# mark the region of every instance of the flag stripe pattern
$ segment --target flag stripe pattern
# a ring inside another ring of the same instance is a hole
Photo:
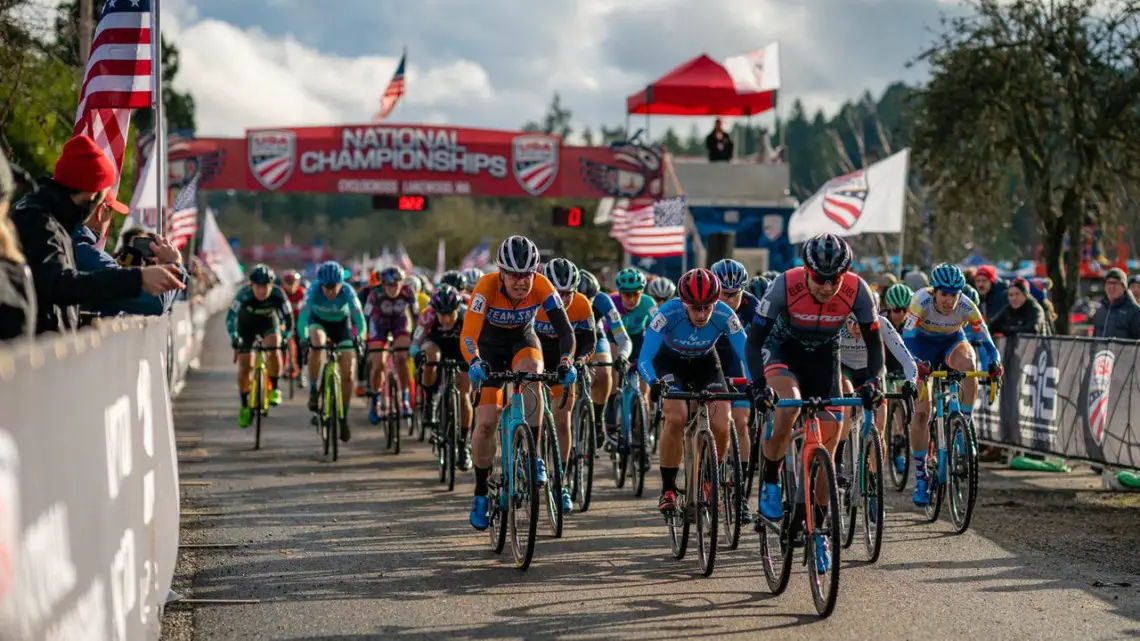
[[[471,250],[462,260],[460,266],[461,271],[473,268],[485,270],[492,265],[491,258],[490,243],[490,239],[484,239]]]
[[[392,111],[404,93],[405,89],[405,73],[406,51],[402,56],[395,72],[381,99],[381,104],[380,111],[376,119],[381,120],[385,119]]]
[[[107,0],[95,31],[90,55],[82,85],[73,135],[86,134],[93,138],[113,162],[117,171],[121,171],[126,146],[127,132],[132,109],[150,107],[152,98],[151,0]]]
[[[619,241],[629,255],[641,257],[665,257],[682,255],[685,249],[685,201],[682,196],[655,202],[648,200],[618,200],[611,213],[612,221],[611,236]]]
[[[185,247],[197,231],[197,218],[198,210],[196,197],[201,174],[195,174],[186,186],[180,190],[172,206],[172,213],[169,218],[167,235],[171,243],[179,248]]]

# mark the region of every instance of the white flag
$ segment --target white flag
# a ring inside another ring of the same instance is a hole
[[[819,234],[830,233],[842,236],[854,236],[866,233],[901,233],[903,229],[908,169],[909,149],[905,149],[864,169],[832,179],[793,213],[788,224],[789,242],[801,243]]]
[[[157,231],[157,216],[159,204],[159,196],[154,164],[157,155],[154,151],[154,143],[152,143],[149,150],[146,154],[146,160],[141,171],[141,175],[137,177],[136,186],[130,205],[128,218],[124,222],[122,229],[128,229],[135,226],[139,226],[153,233]]]
[[[598,206],[595,212],[594,219],[595,225],[602,225],[612,222],[612,214],[616,200],[612,197],[607,197],[599,200]]]
[[[244,279],[240,265],[224,233],[220,230],[214,213],[212,209],[207,208],[204,218],[200,257],[214,272],[222,283],[231,286],[241,283]]]
[[[438,282],[440,279],[446,268],[446,247],[444,238],[440,238],[437,249],[437,263],[433,279],[434,282]]]
[[[779,43],[771,43],[764,48],[741,55],[727,58],[723,64],[734,84],[737,94],[764,93],[779,90],[781,86],[779,54]]]

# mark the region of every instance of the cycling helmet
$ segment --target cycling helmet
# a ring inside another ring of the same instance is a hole
[[[342,284],[345,280],[345,270],[337,261],[328,261],[321,264],[317,271],[317,281],[322,286],[332,286]]]
[[[732,259],[723,259],[718,261],[711,266],[711,270],[720,282],[723,291],[730,292],[735,292],[740,290],[745,286],[748,281],[748,272],[744,265],[739,262]]]
[[[672,281],[664,277],[658,277],[647,284],[646,289],[647,294],[657,300],[666,300],[672,298],[676,292],[676,286]]]
[[[774,281],[780,274],[780,272],[773,270],[766,270],[761,276],[770,283]]]
[[[591,303],[600,291],[600,284],[596,277],[591,272],[583,270],[579,270],[580,280],[578,288],[579,293],[582,293]]]
[[[963,292],[971,299],[976,307],[980,307],[980,297],[976,289],[972,286],[966,284],[963,288]]]
[[[900,283],[893,284],[885,291],[884,300],[885,305],[888,309],[904,309],[909,307],[913,294],[911,288],[904,284]]]
[[[346,267],[342,269],[342,281],[352,281],[353,277],[352,271]]]
[[[406,278],[404,272],[400,267],[392,265],[386,268],[380,273],[380,279],[383,284],[393,284],[401,282]]]
[[[546,264],[543,270],[543,274],[554,286],[557,291],[562,292],[573,292],[577,290],[580,282],[580,274],[578,269],[570,260],[563,258],[555,258]]]
[[[536,245],[529,239],[520,235],[514,235],[509,237],[500,244],[497,253],[496,264],[500,269],[517,273],[532,273],[537,271],[540,260],[540,254]]]
[[[369,271],[368,286],[373,288],[381,286],[381,281],[380,274],[379,270],[373,269]]]
[[[468,288],[468,282],[466,276],[461,272],[455,270],[451,270],[444,273],[441,277],[439,283],[440,286],[447,285],[453,287],[457,290],[463,290]]]
[[[967,285],[965,277],[961,269],[955,265],[948,264],[944,263],[937,266],[932,270],[930,281],[931,286],[939,290],[956,293],[961,291]]]
[[[835,279],[848,271],[852,262],[852,252],[847,242],[837,235],[825,233],[812,238],[804,244],[801,253],[801,259],[809,271],[825,279]]]
[[[264,264],[258,264],[250,271],[249,280],[252,284],[259,285],[270,285],[275,279],[275,274],[271,268]]]
[[[717,301],[721,291],[720,282],[710,270],[702,268],[696,268],[685,273],[678,282],[678,293],[682,301],[687,304],[700,306],[712,304]]]
[[[440,314],[449,314],[455,312],[458,308],[460,304],[459,292],[453,287],[449,285],[441,285],[434,293],[429,302],[430,307]]]
[[[620,293],[630,293],[643,291],[645,289],[647,282],[645,275],[637,269],[631,267],[627,267],[618,272],[615,280],[617,289]]]
[[[479,280],[483,277],[484,273],[481,269],[473,267],[461,272],[466,279],[468,288],[473,288]]]
[[[763,298],[770,283],[769,279],[763,276],[754,276],[749,282],[747,286],[748,291],[753,294],[757,298]]]
[[[287,270],[282,276],[282,283],[285,285],[292,285],[299,282],[301,277],[297,271],[293,270]]]

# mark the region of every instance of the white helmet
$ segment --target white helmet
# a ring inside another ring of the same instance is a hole
[[[663,277],[658,277],[648,283],[646,287],[646,293],[650,296],[656,299],[670,299],[676,294],[676,286],[670,279]]]
[[[520,235],[513,235],[504,240],[498,248],[496,264],[499,268],[507,271],[521,273],[532,273],[537,271],[540,261],[540,254],[536,245],[529,239]]]

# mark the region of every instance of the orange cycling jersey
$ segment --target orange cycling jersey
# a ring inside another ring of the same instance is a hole
[[[465,359],[470,362],[479,356],[478,342],[486,324],[493,328],[525,331],[532,328],[535,317],[539,309],[553,316],[556,323],[565,324],[565,313],[560,296],[550,282],[541,274],[535,274],[531,290],[525,298],[517,303],[513,302],[505,292],[500,274],[490,273],[482,277],[475,285],[468,308],[461,337],[461,346]],[[570,352],[573,352],[573,331],[569,333]]]
[[[566,311],[567,318],[571,325],[576,331],[590,329],[592,325],[593,315],[592,305],[582,293],[575,292]],[[540,309],[537,313],[535,320],[535,331],[541,338],[548,339],[556,338],[557,334],[555,327],[550,321],[544,309]]]

